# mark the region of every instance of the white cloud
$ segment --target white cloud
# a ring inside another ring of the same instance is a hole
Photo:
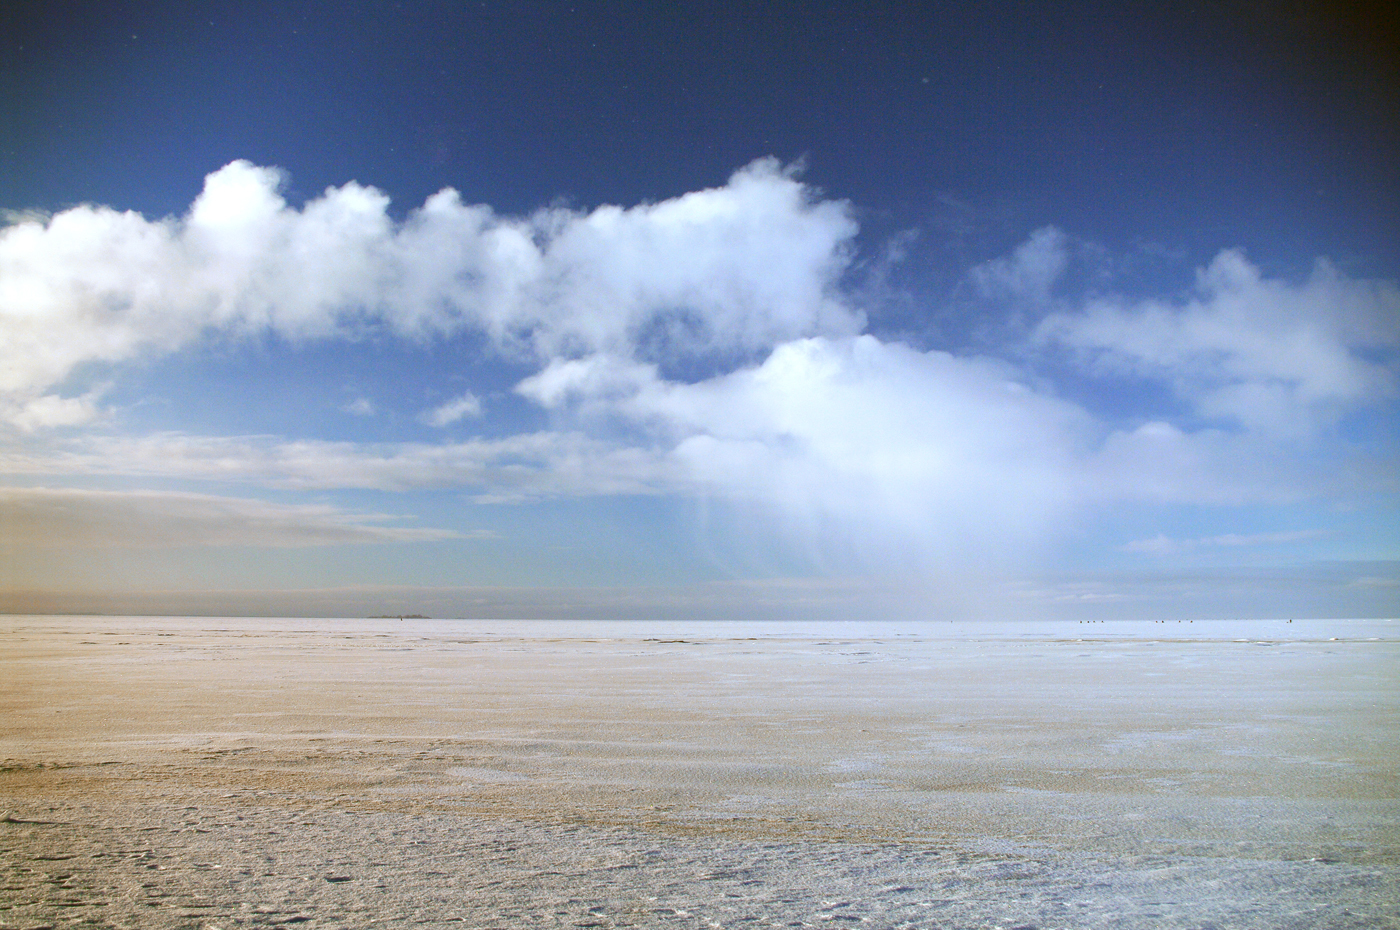
[[[15,398],[0,397],[0,422],[7,421],[26,433],[66,426],[76,426],[91,422],[100,416],[97,401],[103,392],[103,388],[99,388],[77,397],[61,397],[53,394]]]
[[[773,525],[823,559],[835,547],[870,564],[965,562],[1035,539],[1069,501],[1070,469],[1094,427],[1077,408],[1030,390],[1005,363],[915,350],[864,336],[842,339],[812,338],[779,344],[762,364],[694,384],[664,381],[652,366],[601,356],[556,363],[521,384],[519,391],[547,407],[577,416],[585,424],[595,417],[623,418],[667,451],[665,474],[713,495],[769,512],[753,525]]]
[[[852,339],[810,339],[781,344],[763,363],[695,384],[664,381],[651,366],[600,356],[554,364],[521,385],[521,392],[554,410],[571,429],[465,442],[374,444],[282,440],[271,436],[203,437],[166,433],[137,438],[95,437],[69,443],[66,451],[6,456],[0,469],[13,474],[114,474],[256,483],[291,489],[363,488],[395,491],[461,487],[481,500],[508,501],[566,496],[669,493],[700,494],[769,512],[764,521],[820,550],[831,539],[849,540],[869,558],[923,559],[932,550],[984,551],[1035,536],[1074,499],[1073,470],[1092,442],[1095,427],[1078,408],[1028,389],[1004,363],[915,350],[863,336]],[[626,431],[604,439],[594,416],[627,424]]]
[[[11,225],[27,222],[46,223],[52,214],[46,211],[34,209],[22,209],[0,208],[0,226]]]
[[[262,546],[289,547],[432,541],[463,537],[456,531],[380,525],[395,518],[384,514],[347,512],[327,505],[283,505],[260,500],[166,491],[110,491],[67,488],[6,488],[0,488],[0,546],[29,548],[94,547]]]
[[[520,384],[519,392],[553,411],[573,414],[582,425],[625,417],[670,452],[674,473],[725,495],[780,502],[810,523],[844,513],[848,522],[898,541],[946,531],[952,538],[1011,540],[1078,506],[1136,501],[1158,504],[1286,504],[1320,496],[1394,490],[1386,475],[1339,468],[1335,457],[1299,456],[1297,448],[1262,436],[1208,429],[1189,432],[1162,420],[1121,431],[1108,430],[1086,411],[1037,387],[1006,362],[914,350],[865,336],[852,339],[808,339],[778,345],[763,364],[694,384],[664,381],[653,366],[605,356],[557,362]]]
[[[1052,288],[1068,266],[1068,240],[1063,232],[1051,225],[1033,232],[1026,242],[1016,248],[1011,255],[986,262],[972,269],[969,275],[982,296],[994,299],[1009,299],[1038,305],[1048,302]]]
[[[270,436],[205,437],[174,433],[153,434],[142,437],[93,437],[74,444],[66,451],[0,454],[0,473],[16,475],[120,475],[215,481],[240,481],[285,489],[311,490],[362,489],[389,491],[458,488],[474,492],[478,500],[498,502],[587,495],[650,494],[681,487],[662,452],[593,438],[578,432],[540,432],[495,439],[436,444],[422,443],[367,444],[308,440],[288,441]]]
[[[1232,547],[1241,546],[1276,545],[1309,540],[1328,535],[1326,530],[1300,530],[1268,533],[1240,534],[1231,533],[1202,538],[1198,541],[1203,545]]]
[[[863,322],[835,291],[857,228],[844,202],[820,200],[772,159],[754,162],[721,187],[630,208],[607,206],[588,212],[549,208],[525,219],[500,217],[484,206],[466,206],[451,189],[436,194],[400,225],[389,220],[385,194],[350,182],[294,209],[279,196],[280,172],[239,161],[212,173],[185,218],[150,221],[134,213],[87,205],[0,228],[0,415],[14,421],[85,362],[113,362],[172,351],[211,333],[238,335],[273,331],[292,339],[353,336],[375,327],[417,337],[467,328],[483,331],[502,344],[551,356],[627,351],[640,341],[659,354],[758,351],[785,339],[823,332],[856,332]],[[31,428],[45,424],[41,415],[25,421]]]
[[[1077,497],[1086,501],[1141,501],[1170,504],[1240,505],[1250,503],[1285,504],[1336,491],[1338,475],[1321,471],[1322,466],[1263,438],[1210,429],[1187,432],[1165,421],[1151,421],[1133,429],[1109,432],[1093,455],[1086,457],[1076,471]]]
[[[480,400],[469,391],[462,395],[420,415],[419,420],[428,425],[441,428],[469,417],[479,417],[483,411]]]
[[[373,416],[376,412],[375,404],[367,398],[360,397],[341,408],[345,412],[357,416]]]
[[[290,489],[462,487],[482,500],[501,501],[584,495],[684,493],[764,511],[763,524],[814,552],[872,562],[945,560],[998,550],[1010,540],[1025,545],[1074,499],[1073,470],[1091,444],[1095,426],[1078,408],[1030,390],[1005,363],[915,350],[866,336],[849,339],[810,339],[781,344],[762,364],[694,384],[665,381],[652,366],[601,356],[556,363],[521,384],[521,393],[554,410],[573,429],[467,442],[369,445],[256,437],[215,438],[162,433],[141,438],[93,438],[70,445],[70,451],[3,463],[5,471],[45,474],[102,472],[187,479],[244,480]],[[611,439],[602,438],[594,417],[628,425]]]
[[[915,350],[862,335],[853,339],[806,339],[779,345],[764,362],[696,383],[666,381],[654,366],[603,355],[553,363],[520,384],[520,393],[551,410],[561,429],[496,438],[442,443],[354,443],[258,436],[209,437],[175,433],[72,439],[48,450],[0,454],[0,472],[17,475],[104,474],[250,483],[302,490],[459,488],[483,501],[515,501],[596,495],[697,494],[766,510],[754,525],[773,525],[817,550],[828,537],[875,553],[900,548],[911,558],[1028,545],[1081,505],[1130,501],[1226,505],[1291,503],[1359,483],[1357,474],[1324,475],[1290,451],[1259,439],[1212,430],[1188,433],[1163,421],[1107,433],[1085,410],[1030,387],[1005,362]]]
[[[1082,312],[1053,314],[1040,325],[1039,339],[1071,347],[1101,369],[1164,381],[1205,415],[1274,437],[1304,437],[1350,408],[1396,395],[1395,349],[1400,346],[1400,290],[1393,282],[1350,279],[1325,261],[1318,261],[1310,277],[1301,284],[1266,278],[1237,250],[1221,252],[1197,277],[1196,295],[1185,302],[1146,301],[1134,304],[1115,297],[1092,300]]]
[[[1161,534],[1151,538],[1131,541],[1120,547],[1122,551],[1164,556],[1204,547],[1249,547],[1278,545],[1313,540],[1327,535],[1327,530],[1300,530],[1265,533],[1243,534],[1234,533],[1195,538],[1174,538]]]
[[[1043,541],[1078,506],[1120,501],[1224,504],[1285,503],[1316,495],[1327,484],[1296,449],[1339,413],[1395,394],[1400,292],[1392,283],[1350,279],[1322,262],[1302,284],[1267,279],[1237,252],[1224,252],[1199,275],[1195,296],[1176,302],[1101,297],[1045,318],[1036,339],[1067,348],[1092,369],[1161,381],[1224,428],[1188,430],[1164,419],[1113,431],[1006,361],[919,350],[860,334],[865,319],[839,289],[857,230],[847,203],[821,199],[770,159],[735,172],[725,186],[631,208],[547,209],[525,218],[503,217],[443,190],[398,224],[388,217],[385,195],[352,182],[292,209],[279,196],[280,173],[239,161],[213,173],[186,217],[159,221],[88,205],[0,228],[0,420],[31,433],[100,416],[101,387],[75,397],[71,376],[83,366],[170,352],[201,339],[274,333],[290,339],[353,338],[375,331],[417,340],[469,329],[487,335],[495,351],[536,367],[516,390],[550,414],[551,430],[469,442],[364,444],[261,436],[205,437],[174,433],[55,439],[46,452],[0,451],[0,471],[16,474],[113,474],[252,483],[288,489],[461,489],[486,502],[570,496],[677,493],[724,502],[747,519],[747,532],[781,534],[822,562],[871,566],[939,565],[951,576]],[[1044,306],[1069,262],[1067,236],[1046,226],[1012,253],[971,271],[974,286],[988,299]],[[357,516],[307,513],[306,536],[398,531]],[[479,398],[468,392],[419,416],[439,428],[482,413]],[[719,373],[694,382],[667,379],[679,359]],[[178,504],[180,515],[218,508],[196,495]],[[1128,544],[1143,551],[1182,544],[1165,536]],[[94,513],[114,511],[116,498],[83,498]],[[375,405],[361,397],[341,409],[367,417]],[[175,498],[152,497],[151,513],[165,514]]]
[[[1174,554],[1180,551],[1183,547],[1182,541],[1171,538],[1163,534],[1159,534],[1154,537],[1130,541],[1121,547],[1122,551],[1140,553],[1160,556]]]

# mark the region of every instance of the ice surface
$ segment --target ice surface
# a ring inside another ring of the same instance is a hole
[[[188,618],[0,617],[0,799],[10,816],[0,825],[0,927],[94,923],[142,927],[327,926],[538,926],[1207,927],[1400,927],[1400,660],[1400,625],[1390,621],[1203,621],[1175,623],[688,624]]]

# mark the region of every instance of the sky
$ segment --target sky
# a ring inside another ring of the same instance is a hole
[[[786,4],[382,3],[20,2],[0,10],[0,611],[355,616],[912,619],[1398,616],[1400,612],[1400,58],[1393,5],[1339,2]]]

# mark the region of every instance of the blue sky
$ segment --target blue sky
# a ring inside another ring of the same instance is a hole
[[[1395,15],[1381,4],[1221,2],[1182,11],[1154,4],[765,5],[762,13],[700,3],[661,13],[642,5],[542,3],[6,4],[0,119],[0,576],[6,609],[484,616],[1163,616],[1395,615],[1400,604],[1397,395],[1400,371],[1400,162]]]

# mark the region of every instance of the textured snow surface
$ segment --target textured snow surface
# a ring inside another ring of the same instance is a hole
[[[1187,624],[796,627],[519,624],[146,618],[4,617],[0,632],[0,928],[90,926],[195,928],[265,926],[592,927],[1287,928],[1400,927],[1400,639],[1387,622]]]

